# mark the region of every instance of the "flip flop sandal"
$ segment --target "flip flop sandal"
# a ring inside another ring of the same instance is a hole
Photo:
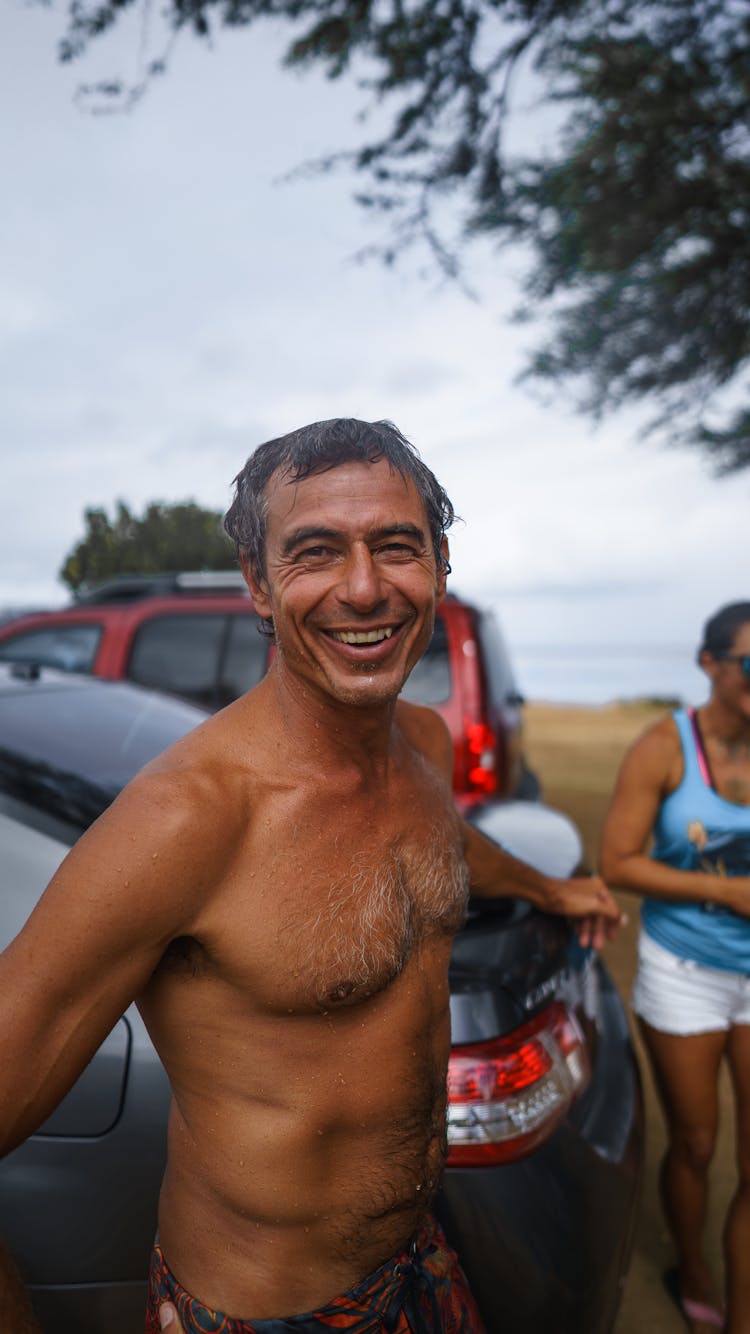
[[[677,1268],[672,1268],[665,1271],[662,1277],[665,1289],[687,1322],[702,1323],[720,1329],[724,1328],[726,1317],[722,1309],[707,1303],[699,1302],[682,1296],[679,1287],[679,1277]]]

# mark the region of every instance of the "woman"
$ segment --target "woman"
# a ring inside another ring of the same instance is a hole
[[[650,727],[631,748],[623,763],[603,833],[600,871],[609,882],[645,896],[633,1001],[665,1115],[668,1142],[660,1179],[663,1208],[677,1249],[678,1269],[665,1277],[692,1333],[750,1334],[750,601],[722,607],[707,623],[697,661],[712,685],[708,701],[696,711],[681,709]],[[702,1234],[706,1215],[708,1176],[718,1126],[718,1073],[723,1057],[728,1061],[736,1104],[739,1181],[725,1225],[726,1313],[703,1253]],[[655,841],[650,856],[644,851],[652,833]]]

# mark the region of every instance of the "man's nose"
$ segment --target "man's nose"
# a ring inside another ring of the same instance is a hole
[[[377,564],[368,547],[357,547],[352,550],[346,563],[344,580],[340,593],[343,600],[358,610],[370,610],[384,598],[383,586]]]

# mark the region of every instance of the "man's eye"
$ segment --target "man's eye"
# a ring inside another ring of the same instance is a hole
[[[391,542],[380,546],[377,550],[379,554],[383,554],[387,556],[392,556],[408,558],[415,558],[420,554],[414,547],[407,543],[399,542]]]
[[[314,561],[327,559],[333,556],[332,550],[325,546],[317,545],[305,548],[298,552],[295,559],[305,561]]]

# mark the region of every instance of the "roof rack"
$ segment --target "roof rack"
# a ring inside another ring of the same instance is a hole
[[[73,595],[76,605],[93,605],[105,603],[133,602],[150,597],[174,594],[192,595],[206,593],[246,593],[247,589],[242,573],[238,570],[202,571],[140,575],[121,575],[91,586],[83,586]]]

